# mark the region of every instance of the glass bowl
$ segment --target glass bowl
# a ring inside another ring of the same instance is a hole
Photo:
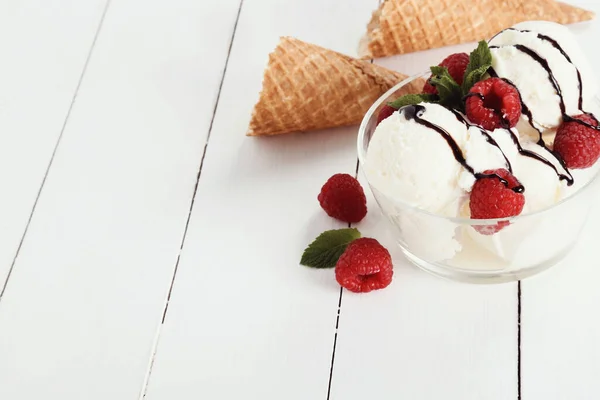
[[[399,245],[407,259],[420,268],[436,275],[464,282],[479,283],[499,283],[520,280],[538,273],[556,264],[569,253],[578,239],[595,199],[599,184],[597,164],[588,181],[576,192],[549,208],[511,218],[488,220],[464,218],[452,218],[433,214],[405,203],[399,199],[389,197],[374,186],[365,172],[365,161],[370,140],[377,124],[377,115],[384,104],[408,92],[417,93],[422,86],[415,81],[429,76],[428,72],[413,76],[401,82],[378,99],[367,112],[360,125],[358,137],[358,157],[362,171],[381,210],[389,222]],[[475,228],[494,225],[501,221],[508,221],[507,227],[492,235],[483,235]],[[600,110],[600,101],[596,98],[593,107]]]

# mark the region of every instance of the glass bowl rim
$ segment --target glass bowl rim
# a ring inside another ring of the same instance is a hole
[[[600,167],[594,175],[577,191],[569,196],[564,198],[550,206],[542,209],[512,217],[491,219],[478,219],[459,217],[451,217],[438,214],[419,208],[401,200],[393,199],[376,189],[380,193],[395,204],[414,212],[425,215],[429,217],[441,219],[463,225],[493,225],[501,221],[508,221],[510,222],[536,216],[550,211],[570,201],[589,189],[600,175]],[[408,77],[391,88],[377,99],[371,106],[363,118],[359,127],[357,138],[357,152],[359,164],[372,191],[371,183],[365,171],[366,156],[367,148],[364,148],[364,140],[368,124],[376,111],[385,100],[401,88],[407,85],[417,79],[430,74],[429,70]],[[600,97],[596,95],[593,100],[596,104],[600,106]],[[600,159],[596,162],[600,163]]]

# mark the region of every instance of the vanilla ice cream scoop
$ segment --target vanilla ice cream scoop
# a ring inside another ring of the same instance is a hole
[[[490,75],[508,79],[519,90],[524,107],[524,123],[529,123],[539,130],[556,128],[562,122],[564,113],[571,116],[582,113],[583,105],[597,93],[597,83],[594,72],[578,43],[575,37],[566,26],[551,22],[539,21],[530,21],[518,24],[499,33],[489,41],[493,59]]]
[[[365,171],[372,185],[386,195],[401,200],[409,205],[434,213],[451,216],[456,214],[458,205],[457,201],[465,192],[457,185],[464,167],[456,160],[453,152],[464,147],[467,141],[467,127],[457,119],[451,111],[438,104],[421,105],[404,107],[380,123],[369,144]],[[442,127],[448,137],[432,128],[432,126]]]

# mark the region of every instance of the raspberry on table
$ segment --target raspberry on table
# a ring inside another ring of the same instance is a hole
[[[386,104],[386,105],[383,106],[378,115],[377,122],[377,126],[382,121],[392,115],[396,110],[396,109]]]
[[[558,128],[554,143],[554,151],[560,155],[568,168],[577,169],[581,169],[591,167],[600,157],[600,132],[577,121],[582,121],[592,126],[598,126],[598,122],[591,115],[583,114],[566,119]]]
[[[446,67],[449,73],[456,82],[460,85],[462,85],[464,77],[465,72],[467,68],[469,61],[469,55],[465,53],[456,53],[449,56],[442,61],[438,66]],[[433,94],[437,94],[437,89],[427,81],[423,88],[423,93]]]
[[[338,260],[335,269],[336,280],[343,287],[353,292],[360,293],[364,293],[384,288],[391,284],[393,273],[393,266],[390,254],[377,240],[370,238],[361,238],[352,242]]]
[[[516,126],[521,115],[522,106],[520,96],[518,90],[511,84],[499,78],[490,78],[476,83],[471,89],[466,100],[466,114],[470,121],[481,126],[485,129],[490,131],[499,128],[511,128]]]
[[[324,184],[318,197],[321,206],[329,216],[348,223],[355,223],[360,221],[367,215],[366,197],[363,189],[358,180],[348,174],[335,174]]]
[[[518,180],[507,169],[499,169],[495,170],[487,170],[482,173],[487,176],[477,179],[471,191],[469,207],[472,219],[492,219],[516,216],[522,212],[525,202],[525,198],[522,192],[518,189],[522,187]],[[473,226],[480,233],[486,235],[494,234],[510,224],[508,221],[500,221],[494,225],[487,225]],[[501,178],[506,182],[501,182]]]

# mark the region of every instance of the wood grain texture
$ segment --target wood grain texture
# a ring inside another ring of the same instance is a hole
[[[65,400],[129,400],[137,398],[142,388],[189,210],[205,140],[211,120],[239,1],[200,2],[192,0],[158,1],[136,0],[116,0],[110,5],[62,140],[5,294],[0,303],[0,398],[15,400],[42,398],[59,398]]]
[[[220,101],[201,176],[192,217],[146,396],[146,400],[168,400],[193,396],[210,399],[324,399],[327,393],[339,289],[331,270],[316,271],[298,265],[303,248],[325,229],[344,226],[323,215],[316,198],[324,181],[335,172],[352,172],[355,167],[355,144],[357,127],[253,139],[245,136],[253,105],[258,98],[263,70],[280,35],[288,35],[352,55],[376,1],[309,0],[288,2],[270,1],[244,1]]]
[[[63,0],[54,2],[50,7],[45,0],[0,1],[0,49],[2,56],[0,67],[0,185],[2,192],[0,199],[0,294],[3,287],[26,227],[56,144],[62,130],[90,49],[106,0]]]

